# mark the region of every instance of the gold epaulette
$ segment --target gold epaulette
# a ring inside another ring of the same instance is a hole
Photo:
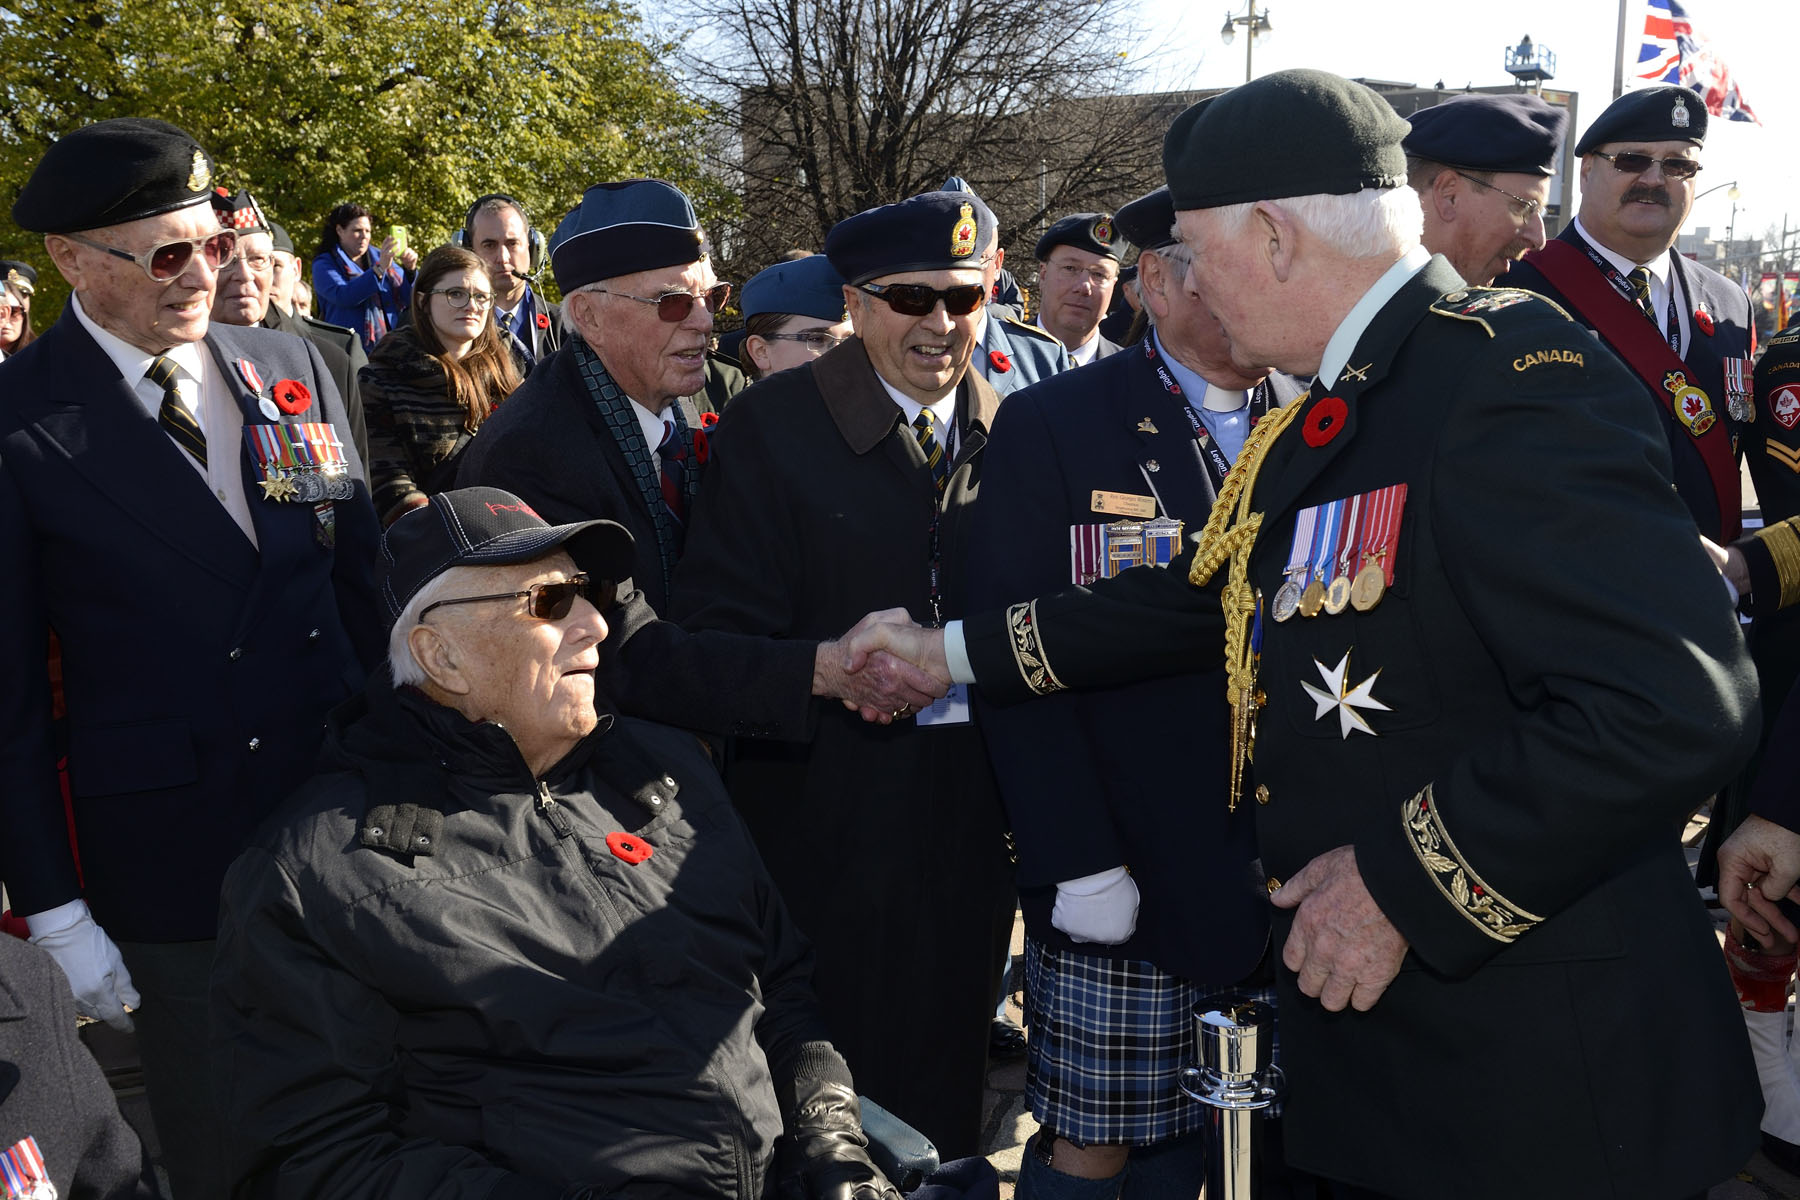
[[[1040,326],[1013,317],[1009,315],[1001,315],[999,319],[1006,324],[1021,330],[1036,338],[1047,341],[1059,347],[1063,346],[1062,342],[1054,335]]]
[[[1518,288],[1478,288],[1472,287],[1451,292],[1441,297],[1429,307],[1437,315],[1480,324],[1492,338],[1497,334],[1489,318],[1508,320],[1513,318],[1496,318],[1496,314],[1521,305],[1543,304],[1566,320],[1572,320],[1568,312],[1553,301],[1537,293]],[[1530,312],[1522,308],[1518,316]]]

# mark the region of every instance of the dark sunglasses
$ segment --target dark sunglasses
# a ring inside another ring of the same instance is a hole
[[[207,266],[215,270],[221,269],[232,261],[236,253],[238,234],[236,230],[223,230],[205,236],[163,243],[137,255],[73,233],[63,235],[76,242],[125,260],[137,263],[153,281],[167,284],[180,277],[189,267],[196,251],[200,251]]]
[[[583,596],[597,609],[603,611],[612,606],[616,598],[618,583],[610,580],[593,580],[587,573],[579,573],[565,580],[537,584],[526,590],[496,594],[456,598],[438,601],[426,606],[419,614],[420,623],[435,609],[450,605],[528,598],[528,612],[532,617],[542,620],[560,620],[568,616],[577,596]]]
[[[659,320],[668,323],[677,323],[686,319],[691,313],[696,302],[703,301],[709,314],[716,315],[731,294],[732,284],[718,283],[704,293],[671,292],[655,297],[643,297],[596,287],[592,291],[655,306]]]
[[[1670,178],[1684,180],[1694,177],[1702,168],[1702,164],[1694,160],[1674,157],[1657,159],[1647,154],[1635,152],[1623,152],[1614,154],[1598,151],[1593,151],[1597,156],[1611,161],[1618,172],[1634,176],[1643,174],[1654,164],[1660,164],[1664,175]]]
[[[858,289],[885,302],[894,313],[910,316],[923,316],[931,313],[939,301],[943,302],[948,315],[959,316],[971,313],[985,301],[987,290],[983,284],[959,285],[943,289],[935,289],[919,284],[861,284]]]

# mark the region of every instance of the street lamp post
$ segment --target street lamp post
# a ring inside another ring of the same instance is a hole
[[[1694,198],[1694,203],[1712,193],[1729,188],[1727,195],[1732,202],[1732,215],[1728,222],[1725,254],[1728,261],[1731,253],[1737,203],[1741,195],[1737,181],[1733,180],[1718,184],[1699,193]]]
[[[1258,36],[1268,36],[1273,33],[1268,11],[1257,12],[1257,0],[1249,0],[1247,14],[1238,16],[1227,15],[1221,31],[1221,40],[1227,45],[1231,44],[1236,34],[1236,27],[1241,25],[1246,28],[1246,83],[1252,80],[1253,48]]]

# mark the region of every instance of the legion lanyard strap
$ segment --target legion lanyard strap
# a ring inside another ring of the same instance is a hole
[[[1576,231],[1571,229],[1570,236],[1608,281],[1622,296],[1636,305],[1636,291],[1628,276],[1623,274]],[[1677,281],[1672,270],[1668,292],[1665,338],[1678,358],[1681,354],[1682,344],[1678,308],[1676,301]]]

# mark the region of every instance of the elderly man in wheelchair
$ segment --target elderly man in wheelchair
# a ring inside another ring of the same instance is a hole
[[[237,1195],[364,1197],[709,1197],[898,1200],[899,1192],[872,1156],[848,1067],[827,1040],[809,980],[811,951],[783,906],[701,745],[690,733],[619,716],[595,686],[607,605],[633,563],[629,533],[608,520],[549,527],[514,496],[490,488],[444,493],[387,532],[380,578],[392,625],[389,674],[334,712],[319,770],[233,866],[224,891],[213,999],[220,1042],[219,1098]],[[995,1194],[985,1161],[926,1186],[932,1195]],[[921,1174],[936,1164],[922,1138],[888,1172]]]

